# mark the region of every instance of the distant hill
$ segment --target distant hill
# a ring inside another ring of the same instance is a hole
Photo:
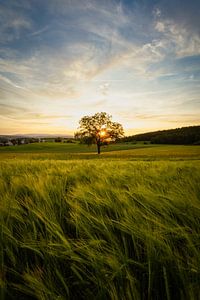
[[[200,144],[200,126],[188,126],[190,127],[185,127],[173,129],[159,131],[151,132],[140,134],[130,136],[120,139],[120,142],[125,142],[144,141],[148,141],[155,144],[181,144],[185,145],[190,144]]]

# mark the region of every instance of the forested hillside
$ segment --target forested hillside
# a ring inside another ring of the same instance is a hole
[[[192,126],[188,127],[185,127],[167,130],[158,131],[145,133],[143,134],[139,134],[122,138],[121,140],[120,138],[120,142],[124,142],[145,141],[150,141],[151,143],[158,144],[200,144],[200,126]]]

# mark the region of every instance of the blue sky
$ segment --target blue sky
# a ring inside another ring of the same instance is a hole
[[[126,134],[133,134],[153,130],[200,124],[200,0],[173,0],[151,0],[124,1],[110,0],[93,0],[0,0],[0,113],[1,123],[0,134],[35,133],[71,134],[76,131],[79,119],[85,115],[90,115],[97,112],[105,111],[113,116],[113,120],[123,124]]]

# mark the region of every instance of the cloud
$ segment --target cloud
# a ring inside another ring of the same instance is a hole
[[[200,4],[196,0],[189,2],[184,0],[179,3],[179,1],[174,1],[173,4],[169,1],[168,3],[164,1],[160,1],[159,7],[156,7],[154,11],[159,11],[159,14],[154,13],[155,23],[155,28],[160,34],[160,39],[165,42],[169,50],[168,52],[172,54],[173,53],[178,57],[192,56],[196,55],[200,55],[200,23],[199,18]]]
[[[1,21],[0,38],[1,45],[0,52],[0,103],[22,107],[28,107],[34,111],[32,115],[30,110],[24,114],[25,119],[41,120],[51,122],[59,123],[64,110],[70,115],[79,115],[88,110],[95,110],[103,107],[116,113],[126,106],[125,113],[131,111],[141,116],[146,114],[154,115],[151,110],[155,110],[155,114],[162,115],[162,110],[169,114],[176,109],[174,103],[179,104],[190,99],[197,105],[195,101],[198,93],[200,42],[197,14],[198,4],[188,4],[183,0],[178,8],[179,0],[171,1],[132,1],[64,0],[57,1],[51,0],[17,1],[7,0],[0,4],[0,17]],[[23,118],[24,112],[4,110],[4,116]],[[186,110],[183,104],[181,114]],[[191,107],[188,103],[187,109]]]
[[[108,95],[109,90],[110,86],[110,83],[108,82],[106,82],[104,83],[100,85],[99,85],[98,89],[101,94],[105,96]]]
[[[144,113],[125,113],[125,111],[122,115],[124,120],[137,122],[140,121],[145,122],[147,125],[149,121],[150,122],[159,122],[159,124],[165,123],[175,123],[177,124],[182,122],[183,123],[199,124],[199,120],[198,115],[197,113],[190,113],[192,114],[184,113],[177,115],[176,113],[168,114],[159,114],[153,113],[155,114],[148,113],[142,114]]]
[[[105,107],[106,103],[107,105],[107,100],[105,99],[101,99],[103,100],[99,100],[93,103],[93,107],[97,108],[100,107]]]
[[[200,36],[195,33],[192,33],[185,28],[180,26],[181,25],[177,24],[170,20],[163,20],[165,21],[160,21],[156,22],[155,27],[156,30],[162,33],[162,35],[161,42],[165,44],[168,48],[171,53],[173,51],[176,56],[180,58],[180,57],[191,56],[200,55]]]
[[[49,26],[47,25],[42,28],[40,28],[40,29],[35,31],[30,34],[30,36],[36,36],[40,35],[45,32],[49,29]]]
[[[60,18],[59,22],[54,19],[35,30],[35,22],[29,15],[29,24],[32,24],[29,36],[35,38],[43,33],[43,40],[41,40],[39,45],[35,44],[32,49],[25,49],[26,57],[20,57],[21,51],[6,57],[0,61],[0,71],[8,74],[3,76],[14,85],[31,90],[36,93],[50,97],[75,97],[79,96],[81,91],[77,87],[79,81],[91,81],[100,74],[108,70],[117,65],[126,64],[133,67],[135,71],[144,74],[149,63],[162,59],[163,55],[162,51],[165,46],[158,41],[143,44],[142,47],[136,45],[129,41],[129,36],[125,37],[123,33],[128,28],[136,24],[138,20],[133,21],[129,15],[125,14],[123,5],[112,1],[107,4],[96,1],[87,1],[86,5],[79,1],[73,2],[73,6],[70,1],[60,1],[58,5],[54,1],[50,1],[47,7],[51,13],[56,12],[66,18]],[[28,19],[27,15],[22,15],[23,19],[15,24],[19,27],[28,28]],[[73,34],[66,35],[66,28],[71,28]],[[50,40],[53,47],[49,47]],[[76,16],[76,23],[73,22]],[[56,41],[55,46],[53,41]]]
[[[18,10],[12,9],[1,4],[0,5],[0,28],[1,26],[0,35],[0,41],[2,44],[6,44],[20,38],[21,34],[24,34],[24,32],[30,30],[32,27],[32,21],[22,13]]]
[[[15,88],[22,89],[24,88],[20,86],[15,84],[13,81],[6,77],[1,75],[0,73],[0,80],[1,80],[10,85],[14,87]]]
[[[0,114],[3,115],[15,115],[21,113],[19,114],[23,114],[27,112],[28,110],[26,108],[13,105],[3,104],[5,103],[0,103]]]
[[[161,11],[157,6],[153,11],[153,15],[156,17],[160,17],[161,15]]]
[[[0,115],[2,122],[3,127],[10,123],[11,122],[13,129],[12,128],[13,131],[15,126],[22,128],[28,126],[32,127],[35,126],[50,126],[54,123],[54,127],[57,123],[64,121],[65,122],[72,119],[73,116],[71,115],[55,114],[53,115],[48,112],[48,110],[46,114],[34,112],[33,113],[33,109],[29,108],[21,107],[18,104],[14,105],[9,105],[0,103]]]
[[[162,17],[163,19],[167,19],[172,21],[179,25],[181,27],[186,29],[191,32],[199,34],[200,32],[200,20],[199,18],[200,4],[199,0],[188,1],[186,0],[178,0],[170,1],[161,0],[157,2],[155,9],[157,9],[160,11],[160,15],[157,17]]]
[[[77,92],[75,87],[73,87],[73,84],[69,77],[65,77],[63,66],[67,63],[63,63],[64,59],[58,59],[55,57],[46,57],[48,63],[45,65],[43,58],[39,54],[27,59],[19,59],[21,60],[13,59],[12,60],[6,59],[0,59],[0,68],[1,72],[0,79],[6,83],[16,88],[21,89],[28,91],[32,94],[37,94],[41,96],[52,97],[72,97],[72,98],[77,96]]]

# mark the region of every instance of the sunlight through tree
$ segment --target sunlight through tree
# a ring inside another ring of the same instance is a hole
[[[88,144],[96,144],[97,146],[97,151],[99,155],[100,153],[100,148],[103,143],[106,142],[114,141],[118,138],[122,137],[124,135],[124,131],[122,125],[116,122],[111,122],[112,116],[108,114],[105,112],[100,112],[102,113],[97,113],[92,116],[86,116],[82,117],[78,124],[80,124],[79,131],[75,133],[75,138],[79,138],[84,142]]]

